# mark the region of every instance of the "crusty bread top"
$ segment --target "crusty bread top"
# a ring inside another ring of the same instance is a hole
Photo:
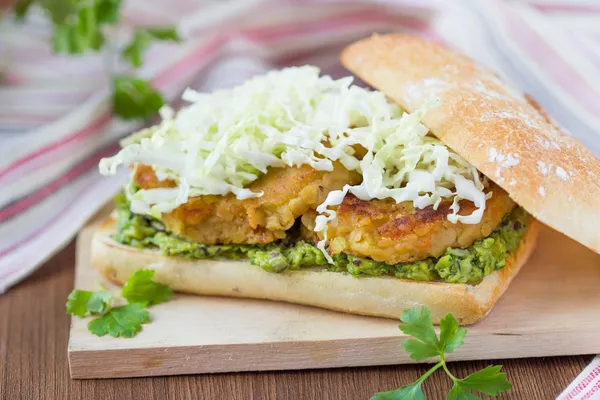
[[[482,67],[469,58],[453,52],[439,45],[414,37],[398,34],[372,36],[350,45],[342,52],[341,59],[344,66],[373,87],[383,92],[409,112],[413,112],[429,102],[439,100],[440,104],[425,115],[423,122],[435,135],[508,192],[513,199],[541,221],[600,253],[600,160],[579,143],[564,133],[531,98],[502,81],[491,71]]]

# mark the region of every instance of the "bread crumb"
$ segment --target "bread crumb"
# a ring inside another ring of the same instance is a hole
[[[518,165],[519,163],[520,162],[518,157],[519,157],[517,153],[512,153],[514,154],[508,154],[505,161],[503,162],[503,166],[506,167],[510,167]]]
[[[407,102],[408,101],[412,103],[417,103],[423,100],[441,99],[452,86],[447,82],[439,79],[429,78],[416,83],[408,84],[405,88]]]
[[[547,196],[546,195],[546,191],[544,187],[539,187],[538,189],[538,193],[543,197]]]
[[[495,148],[491,148],[488,153],[488,162],[497,162],[502,168],[506,168],[518,165],[520,161],[518,153],[510,153],[506,155],[499,153]]]
[[[551,148],[551,144],[549,140],[545,139],[540,136],[539,136],[535,138],[541,146],[546,149],[550,149]]]
[[[556,174],[561,180],[565,181],[569,181],[570,179],[569,175],[567,173],[564,169],[560,167],[556,167]]]
[[[557,150],[561,150],[561,148],[559,144],[555,142],[551,142],[552,146],[554,146]]]
[[[542,161],[538,161],[537,164],[539,171],[543,174],[541,175],[546,176],[550,173],[551,169],[551,165],[549,165],[547,164]]]
[[[517,182],[514,178],[512,179],[511,180],[509,184],[512,186],[513,186],[517,184]]]

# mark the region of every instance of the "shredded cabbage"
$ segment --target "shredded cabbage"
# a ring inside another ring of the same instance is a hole
[[[323,231],[325,239],[317,245],[331,262],[326,250],[327,227],[336,217],[335,208],[349,192],[363,200],[392,198],[397,202],[412,201],[415,207],[422,208],[432,205],[436,208],[444,198],[454,197],[449,221],[471,224],[479,222],[485,209],[486,197],[478,171],[465,160],[431,135],[420,121],[432,104],[412,114],[403,112],[398,106],[387,101],[384,94],[352,85],[352,77],[335,80],[328,76],[319,76],[319,69],[310,65],[274,71],[250,80],[240,86],[207,94],[187,89],[182,98],[191,103],[176,113],[167,107],[161,110],[162,123],[133,135],[123,142],[124,148],[114,156],[100,161],[100,172],[106,175],[114,174],[118,166],[140,163],[151,165],[159,180],[171,179],[178,187],[142,190],[130,194],[132,212],[156,216],[173,210],[193,196],[234,194],[238,200],[262,196],[245,187],[272,167],[309,165],[318,170],[332,171],[334,161],[339,161],[345,168],[362,173],[363,183],[329,193],[325,202],[317,208],[316,231]],[[477,208],[471,215],[458,215],[460,199],[471,200]],[[355,149],[358,144],[367,151],[362,158],[356,156]]]

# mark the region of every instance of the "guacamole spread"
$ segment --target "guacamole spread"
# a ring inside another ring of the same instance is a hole
[[[119,243],[139,248],[158,248],[163,255],[202,259],[212,258],[245,259],[269,272],[279,273],[290,270],[320,266],[330,271],[339,272],[347,272],[356,277],[389,275],[402,279],[422,281],[443,281],[453,283],[463,283],[476,284],[493,271],[503,268],[508,255],[518,247],[520,241],[526,230],[527,214],[525,210],[519,207],[506,216],[500,225],[487,237],[479,240],[467,249],[448,249],[440,258],[429,258],[425,260],[391,265],[386,263],[344,254],[333,256],[334,264],[329,264],[320,250],[313,245],[304,241],[288,239],[265,245],[206,245],[188,241],[167,232],[161,222],[151,217],[134,214],[129,210],[129,202],[124,194],[119,194],[115,199],[118,214],[117,223],[117,232],[111,237]]]

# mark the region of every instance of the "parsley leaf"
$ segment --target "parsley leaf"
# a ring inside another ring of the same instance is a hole
[[[149,312],[145,309],[143,304],[135,303],[117,307],[111,309],[102,316],[91,320],[88,324],[88,328],[90,332],[98,336],[103,336],[107,334],[113,337],[123,337],[130,338],[134,336],[142,329],[142,324],[150,322]]]
[[[448,314],[440,320],[440,339],[439,343],[440,345],[439,350],[443,353],[450,353],[464,344],[464,338],[466,334],[466,328],[460,328],[458,322],[452,314]]]
[[[112,293],[108,291],[97,291],[92,293],[87,303],[87,307],[91,314],[96,314],[104,312],[110,305],[110,301],[112,297]]]
[[[89,291],[78,290],[74,290],[67,296],[66,311],[67,313],[73,315],[82,317],[88,314],[87,303],[93,293]]]
[[[122,0],[20,0],[15,6],[15,20],[22,21],[25,17],[31,5],[37,5],[47,14],[54,27],[52,38],[52,47],[54,52],[59,54],[80,55],[90,51],[98,51],[103,47],[107,40],[105,32],[110,35],[103,26],[118,24]],[[116,76],[113,81],[113,110],[114,114],[124,119],[147,119],[154,115],[164,103],[163,97],[145,80],[127,76]],[[122,58],[135,67],[141,66],[144,52],[153,41],[179,41],[180,37],[174,27],[167,26],[163,27],[137,28],[131,41],[121,53]]]
[[[369,400],[426,400],[421,388],[422,381],[419,380],[411,384],[392,391],[382,392],[376,394]]]
[[[123,59],[129,62],[133,66],[137,68],[142,65],[142,54],[146,49],[149,45],[151,41],[151,37],[149,35],[145,34],[144,30],[136,30],[136,31],[133,37],[126,47],[123,49],[122,54]]]
[[[415,308],[404,311],[400,319],[403,323],[398,328],[406,334],[414,337],[419,340],[412,339],[405,341],[402,345],[406,351],[410,353],[410,357],[415,360],[421,360],[435,356],[440,354],[439,350],[440,344],[435,332],[430,312],[426,307],[422,307],[420,311]]]
[[[151,317],[145,307],[168,301],[174,293],[165,285],[152,281],[154,270],[140,270],[133,274],[128,280],[122,291],[122,296],[128,300],[129,304],[112,308],[110,304],[112,295],[109,291],[98,291],[94,292],[82,290],[73,290],[68,297],[66,309],[69,314],[81,317],[103,313],[103,315],[92,320],[87,324],[90,332],[100,337],[108,334],[113,337],[122,337],[131,338],[142,329],[142,324],[149,322]]]
[[[173,293],[169,287],[163,284],[152,281],[155,271],[153,270],[138,270],[129,278],[122,291],[122,296],[127,299],[129,303],[140,303],[146,305],[153,305],[162,303],[168,301],[171,297]]]
[[[107,291],[98,291],[94,292],[82,290],[73,290],[69,295],[67,299],[66,310],[68,314],[83,317],[89,314],[96,314],[104,312],[109,306],[110,301],[112,297],[111,293]]]
[[[33,2],[33,0],[23,0],[21,1],[20,1],[14,5],[14,15],[16,20],[19,21],[23,21],[25,18],[29,9]]]
[[[42,9],[49,15],[54,25],[59,25],[67,23],[67,20],[71,20],[75,18],[74,15],[79,7],[84,7],[89,6],[90,3],[70,0],[69,1],[61,0],[38,0],[37,2]]]
[[[495,366],[489,366],[468,376],[463,379],[458,379],[454,381],[455,387],[459,387],[464,391],[471,389],[491,396],[495,396],[502,392],[506,391],[512,388],[511,383],[506,378],[506,373],[500,371],[502,366],[497,365]]]
[[[133,37],[127,46],[122,50],[122,57],[136,68],[142,66],[142,56],[145,51],[153,40],[172,41],[179,41],[180,39],[175,27],[158,27],[156,28],[137,28]]]
[[[91,0],[83,2],[74,2],[50,0],[40,0],[40,4],[45,11],[50,15],[54,23],[53,48],[54,52],[58,53],[78,55],[90,50],[98,51],[104,43],[105,39],[100,26],[108,21],[99,17],[100,6],[104,6],[105,0]]]
[[[119,11],[121,4],[121,0],[97,0],[96,3],[96,10],[97,20],[99,24],[114,24],[118,21]]]
[[[460,385],[455,384],[447,395],[446,400],[481,400],[480,398],[474,395],[466,388]]]
[[[410,357],[415,360],[423,360],[435,356],[439,356],[439,362],[430,369],[420,378],[412,384],[392,391],[378,393],[370,400],[383,400],[426,399],[420,387],[428,377],[438,369],[442,368],[454,384],[447,396],[447,400],[475,400],[480,399],[470,391],[477,391],[491,396],[495,396],[513,387],[506,378],[506,373],[500,372],[501,366],[491,366],[470,375],[463,379],[457,378],[449,371],[446,363],[445,356],[464,344],[466,329],[460,327],[458,321],[451,313],[440,319],[439,328],[440,333],[438,338],[433,323],[431,313],[425,306],[420,309],[415,308],[404,311],[400,319],[402,323],[399,327],[404,333],[413,337],[402,343],[403,348],[410,353]]]
[[[405,350],[410,353],[411,357],[416,360],[423,360],[437,355],[442,356],[446,353],[452,352],[464,343],[464,337],[466,333],[466,329],[460,328],[457,320],[450,314],[440,320],[440,337],[438,338],[435,332],[431,317],[430,311],[423,306],[420,311],[416,309],[407,310],[402,314],[401,321],[405,323],[399,327],[403,332],[416,338],[407,340],[402,344]]]
[[[164,27],[158,27],[148,28],[144,29],[156,40],[169,41],[180,41],[181,39],[175,27],[169,26]]]
[[[54,53],[71,53],[71,49],[72,43],[71,44],[72,28],[70,25],[60,25],[56,26],[52,40],[53,48]]]
[[[113,110],[116,114],[125,119],[135,119],[139,118],[148,119],[158,111],[164,103],[162,95],[151,87],[148,81],[130,76],[121,75],[114,78],[113,83]]]
[[[15,7],[15,19],[22,21],[32,4],[37,4],[43,9],[53,22],[54,30],[52,41],[54,52],[58,53],[78,55],[90,50],[98,51],[103,45],[106,40],[100,26],[108,24],[114,24],[118,21],[119,11],[121,4],[121,0],[98,0],[76,1],[54,0],[21,0]]]

